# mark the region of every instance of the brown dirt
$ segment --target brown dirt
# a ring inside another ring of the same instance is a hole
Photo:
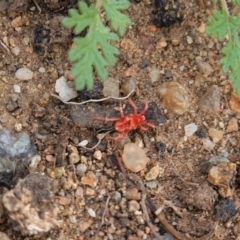
[[[238,131],[229,133],[225,132],[224,137],[211,152],[207,151],[202,147],[201,137],[194,135],[186,140],[184,136],[184,126],[192,122],[201,127],[219,127],[219,123],[223,123],[225,130],[231,117],[239,119],[239,115],[231,110],[228,103],[230,98],[231,84],[222,72],[218,61],[221,44],[198,31],[200,25],[207,22],[207,17],[213,6],[208,2],[179,0],[184,18],[182,22],[174,24],[167,28],[157,28],[152,25],[152,12],[154,8],[152,1],[144,0],[137,3],[133,1],[128,12],[133,24],[118,44],[121,52],[115,67],[109,69],[109,76],[122,82],[131,76],[137,80],[137,91],[133,98],[135,102],[154,102],[163,110],[168,121],[164,124],[143,133],[137,131],[130,134],[130,139],[144,142],[150,162],[146,170],[139,173],[143,182],[146,173],[158,163],[165,171],[157,180],[158,188],[146,188],[147,197],[155,206],[151,208],[147,203],[151,223],[157,227],[157,233],[162,234],[169,231],[150,210],[161,207],[164,199],[171,201],[183,213],[181,218],[169,207],[165,207],[163,211],[166,221],[187,239],[198,238],[212,232],[216,223],[215,235],[209,235],[206,239],[218,240],[229,239],[239,239],[240,231],[240,219],[238,214],[226,223],[219,223],[216,217],[215,205],[220,197],[215,187],[207,183],[207,175],[204,165],[210,157],[225,151],[229,153],[229,160],[239,165],[239,143],[240,135]],[[65,175],[59,179],[55,179],[58,188],[55,192],[55,202],[60,209],[59,219],[63,221],[61,227],[40,236],[23,236],[13,229],[6,219],[0,224],[0,230],[8,235],[12,240],[23,239],[77,239],[126,239],[130,240],[155,239],[148,225],[141,204],[142,189],[137,183],[128,179],[130,173],[125,169],[123,174],[119,169],[123,167],[116,164],[121,158],[121,150],[117,144],[103,141],[98,147],[102,154],[102,159],[98,160],[93,156],[94,152],[79,148],[79,153],[85,160],[88,171],[92,171],[98,179],[98,183],[93,187],[83,185],[79,176],[75,180],[74,169],[69,163],[64,150],[69,143],[79,143],[86,138],[93,147],[97,142],[97,131],[102,127],[102,123],[90,126],[80,127],[71,120],[73,108],[50,96],[54,92],[55,80],[64,74],[70,81],[70,64],[67,59],[67,51],[71,44],[71,33],[59,25],[60,19],[67,14],[67,7],[73,6],[76,1],[37,1],[41,9],[41,14],[32,1],[4,1],[8,9],[0,14],[0,39],[8,48],[0,47],[0,126],[15,133],[15,124],[21,124],[24,132],[28,133],[36,144],[42,159],[36,171],[47,174],[47,169],[52,168],[54,164],[45,158],[51,154],[57,161],[56,166],[65,165]],[[178,82],[187,89],[191,100],[188,112],[178,116],[164,110],[164,106],[157,89],[162,83],[174,80]],[[213,83],[222,91],[221,110],[218,114],[206,114],[197,109],[199,99]],[[191,82],[199,72],[195,59],[198,55],[205,61],[211,64],[213,71],[199,87]],[[18,81],[15,76],[16,70],[24,65],[35,73],[33,79],[28,81]],[[164,70],[159,81],[151,83],[149,72],[154,68]],[[238,208],[239,204],[238,178],[233,184],[234,192],[232,198]],[[17,84],[22,88],[17,101],[13,101],[14,95],[13,84]],[[114,107],[118,107],[118,103],[107,102],[103,104],[105,110],[113,111]],[[12,20],[21,16],[22,22],[17,30],[11,26]],[[158,140],[167,146],[160,151],[154,147]],[[131,201],[135,204],[140,213],[129,211]],[[20,48],[20,54],[16,56],[10,50],[16,46]],[[96,218],[89,216],[88,209],[94,209]],[[164,40],[168,45],[163,48],[156,47]],[[68,198],[72,201],[59,202],[60,197]],[[39,67],[44,67],[47,72],[39,73]],[[85,111],[91,108],[91,103],[85,106]],[[187,41],[188,37],[192,39],[192,44]],[[135,189],[131,196],[129,189]],[[111,196],[107,205],[108,196]],[[76,101],[81,101],[80,96]]]

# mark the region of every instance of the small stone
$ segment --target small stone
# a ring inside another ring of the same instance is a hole
[[[119,203],[121,201],[122,197],[120,192],[116,191],[115,191],[112,197],[116,203]]]
[[[85,164],[81,163],[77,165],[76,170],[76,174],[80,176],[83,176],[87,170],[87,166]]]
[[[130,92],[134,90],[135,91],[137,86],[136,81],[134,78],[129,78],[125,80],[124,80],[121,85],[121,89],[125,96],[129,94]]]
[[[208,76],[213,72],[213,69],[210,64],[206,62],[201,62],[201,60],[198,64],[198,70],[207,77]]]
[[[3,240],[9,240],[11,239],[7,236],[8,235],[2,232],[0,232],[0,239]],[[1,9],[1,2],[0,4],[0,11]]]
[[[13,85],[14,91],[16,93],[21,93],[21,87],[18,85]]]
[[[208,183],[205,182],[196,187],[194,186],[192,186],[188,188],[183,188],[179,194],[179,196],[178,196],[181,201],[187,205],[190,205],[198,209],[203,210],[211,211],[214,207],[214,205],[217,199],[218,199],[218,195],[216,191],[215,189],[214,191],[213,187],[210,187]]]
[[[168,79],[172,78],[173,77],[172,72],[171,70],[166,69],[164,73],[165,77]]]
[[[60,166],[62,167],[57,167],[50,169],[49,167],[47,170],[48,175],[53,178],[58,179],[56,178],[61,178],[63,175],[65,171],[64,167]]]
[[[187,36],[187,42],[189,45],[193,43],[193,39],[189,36]]]
[[[45,159],[49,162],[55,162],[56,161],[56,157],[55,157],[52,155],[46,155]]]
[[[215,143],[220,141],[221,139],[222,141],[223,135],[223,131],[213,128],[210,128],[208,131],[209,136],[212,138],[213,142],[215,142]]]
[[[79,229],[81,233],[83,233],[91,226],[92,222],[90,221],[83,221],[79,223]]]
[[[236,164],[229,162],[220,162],[218,165],[214,166],[212,166],[208,174],[208,181],[219,188],[219,194],[223,197],[228,197],[232,196],[233,191],[232,190],[232,186],[233,186],[236,174]]]
[[[170,83],[165,83],[159,86],[158,91],[163,98],[163,102],[168,111],[172,112],[176,114],[180,115],[187,111],[189,104],[189,98],[186,90],[182,85],[177,82],[168,82]]]
[[[36,169],[38,165],[41,160],[41,156],[39,155],[34,155],[34,156],[30,158],[30,162],[29,167],[32,169]]]
[[[63,76],[61,77],[60,78],[56,80],[55,90],[58,94],[59,93],[60,98],[64,101],[68,101],[76,97],[77,97],[77,91],[68,85],[68,84],[65,77]]]
[[[191,136],[197,131],[198,127],[195,123],[191,123],[189,124],[184,127],[185,133],[186,136],[189,137]]]
[[[158,50],[166,47],[167,45],[167,41],[165,39],[161,39],[163,40],[158,41],[156,45],[156,49]]]
[[[227,129],[226,130],[228,133],[233,132],[237,132],[238,130],[238,120],[237,119],[233,117],[233,118],[230,119],[228,123]]]
[[[160,70],[155,68],[151,70],[150,73],[150,78],[152,83],[159,81],[160,77]]]
[[[87,211],[90,216],[94,218],[96,217],[96,213],[93,209],[89,208]]]
[[[232,110],[237,112],[240,113],[240,97],[234,93],[233,94],[232,92],[230,101],[229,103]]]
[[[203,85],[207,80],[207,79],[204,75],[200,73],[196,73],[194,81],[194,85],[197,87],[199,87]]]
[[[204,33],[205,31],[205,25],[206,27],[205,23],[201,23],[201,24],[197,29],[199,33]]]
[[[141,170],[145,169],[146,165],[149,161],[150,160],[146,155],[143,149],[142,149],[135,144],[133,143],[128,143],[124,145],[124,149],[122,157],[124,163],[127,168],[128,169],[134,172],[138,172]]]
[[[159,151],[164,152],[166,148],[166,144],[161,142],[156,142],[155,144],[155,148]]]
[[[20,52],[20,48],[18,47],[13,47],[11,50],[12,53],[16,56],[18,56]]]
[[[41,73],[45,73],[46,71],[44,67],[40,67],[38,71]]]
[[[76,197],[79,198],[83,199],[84,195],[84,191],[82,187],[78,186],[80,187],[77,187],[75,194]]]
[[[22,130],[22,124],[20,123],[16,123],[14,126],[15,131],[17,132],[21,132]]]
[[[197,137],[202,138],[206,138],[207,136],[207,129],[204,127],[200,127],[195,133]]]
[[[154,180],[159,176],[160,171],[160,167],[157,165],[152,168],[150,170],[146,175],[145,178],[147,181]]]
[[[23,25],[22,17],[20,16],[19,16],[15,18],[11,21],[11,25],[13,28],[20,27]]]
[[[70,215],[69,218],[70,222],[74,224],[78,223],[77,222],[76,216],[72,215]]]
[[[72,201],[72,199],[65,197],[59,197],[59,204],[65,206],[65,205],[69,205]]]
[[[199,109],[206,113],[211,114],[215,114],[219,112],[220,110],[220,106],[221,94],[219,89],[218,86],[214,85],[209,88],[208,89],[204,95],[200,98],[199,105]]]
[[[140,205],[136,200],[132,200],[128,202],[128,208],[129,212],[135,212],[139,210],[140,209]]]
[[[26,46],[28,46],[29,42],[30,42],[30,38],[27,36],[22,39],[22,44]]]
[[[102,152],[100,150],[96,150],[93,155],[97,160],[101,160],[102,158]]]
[[[71,145],[67,145],[69,146],[67,147],[69,154],[70,152],[69,157],[69,162],[71,165],[75,165],[74,164],[79,162],[80,161],[80,157],[78,151],[76,147]]]
[[[104,84],[103,92],[102,90],[104,96],[107,97],[111,96],[114,97],[119,97],[120,92],[119,87],[119,82],[116,80],[112,78],[108,78],[103,84]]]
[[[87,143],[88,145],[88,140],[85,140],[81,141],[78,145],[78,146],[85,147],[86,147]]]
[[[219,203],[216,206],[216,217],[220,222],[224,223],[228,221],[234,216],[236,215],[238,211],[237,210],[235,205],[233,201],[229,199],[225,198],[221,199],[220,199]]]
[[[94,196],[96,194],[95,190],[94,190],[90,188],[86,188],[86,190],[85,194],[88,196]]]
[[[85,177],[84,175],[81,179],[81,183],[85,185],[87,185],[91,187],[96,187],[98,180],[97,178],[92,171],[89,171],[86,175]]]
[[[140,200],[141,198],[141,194],[139,192],[137,188],[127,188],[125,193],[124,196],[127,200]]]
[[[146,182],[146,186],[151,189],[156,188],[158,186],[158,182],[156,181],[148,181],[150,182]]]
[[[215,145],[215,143],[210,140],[211,139],[205,138],[201,141],[203,141],[203,146],[205,150],[212,151],[214,149]]]
[[[31,80],[33,77],[33,72],[27,68],[23,67],[25,68],[21,68],[16,71],[15,75],[18,80]]]

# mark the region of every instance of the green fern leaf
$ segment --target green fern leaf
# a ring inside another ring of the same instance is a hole
[[[75,79],[75,89],[80,90],[86,86],[90,90],[93,86],[93,70],[95,70],[99,78],[105,80],[108,75],[107,66],[114,66],[116,62],[116,57],[119,53],[118,49],[111,45],[111,41],[118,41],[118,35],[112,32],[103,24],[99,11],[93,3],[89,6],[84,2],[78,2],[78,11],[74,9],[69,9],[69,16],[63,19],[62,23],[65,27],[73,29],[76,35],[80,34],[83,30],[87,30],[84,37],[77,37],[73,39],[74,47],[68,51],[69,60],[72,61],[72,73]],[[113,28],[121,33],[123,33],[130,20],[118,11],[129,7],[129,3],[128,0],[103,0],[105,7],[108,11],[109,20],[114,24]],[[114,14],[116,19],[112,20]],[[116,20],[118,24],[115,23]],[[109,4],[109,6],[105,5]]]
[[[131,20],[125,15],[123,14],[119,11],[117,10],[123,10],[127,9],[130,5],[129,1],[127,0],[103,0],[103,7],[106,13],[106,17],[107,19],[110,23],[112,28],[121,35],[123,35],[126,29],[126,27],[130,25],[131,24]]]
[[[95,22],[93,20],[97,21],[96,20],[96,19],[98,16],[98,12],[95,6],[94,5],[90,5],[90,7],[84,2],[79,2],[78,4],[79,12],[78,11],[74,9],[70,9],[69,12],[69,17],[65,17],[62,22],[63,26],[64,26],[67,28],[74,28],[74,33],[76,34],[80,34],[84,29],[88,27]],[[81,14],[79,14],[80,11]]]
[[[225,36],[228,31],[229,24],[228,19],[228,17],[225,11],[220,11],[215,9],[215,10],[212,11],[212,17],[211,15],[208,19],[208,24],[206,28],[206,33],[210,35],[212,37],[216,37],[220,40],[223,40]]]
[[[231,2],[239,6],[240,6],[240,0],[231,0]]]

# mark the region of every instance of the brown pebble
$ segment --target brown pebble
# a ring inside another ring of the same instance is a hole
[[[139,193],[137,188],[130,188],[126,189],[126,191],[124,197],[128,200],[140,200],[141,198],[141,194]]]
[[[62,205],[69,205],[71,203],[72,199],[65,197],[59,197],[59,204]]]
[[[228,123],[227,130],[225,130],[229,133],[230,132],[234,132],[238,131],[238,123],[237,119],[233,117],[233,118],[230,119]]]

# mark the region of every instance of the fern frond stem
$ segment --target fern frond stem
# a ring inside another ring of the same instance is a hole
[[[228,17],[229,15],[230,17],[230,15],[228,7],[226,0],[221,0],[221,3],[222,7],[226,13]]]
[[[102,5],[102,0],[96,0],[96,7],[98,11],[99,12]]]

